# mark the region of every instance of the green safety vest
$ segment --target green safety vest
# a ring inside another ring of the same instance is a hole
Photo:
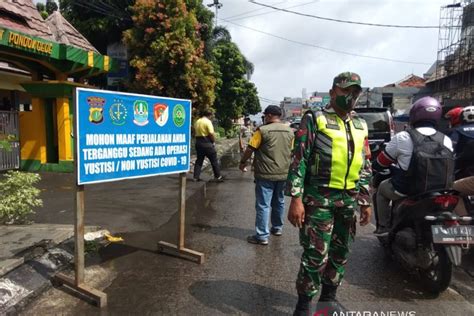
[[[288,172],[291,158],[291,148],[294,135],[290,127],[282,123],[271,123],[259,127],[262,139],[260,147],[255,152],[254,171],[254,175],[256,179],[275,181],[283,181],[287,179]]]
[[[345,122],[335,113],[331,113],[320,111],[316,113],[316,125],[317,129],[312,153],[310,161],[311,168],[310,173],[310,184],[318,186],[327,187],[335,189],[354,189],[360,177],[360,172],[365,158],[363,149],[368,135],[368,130],[365,120],[355,117]],[[350,148],[352,139],[354,148],[351,152]]]

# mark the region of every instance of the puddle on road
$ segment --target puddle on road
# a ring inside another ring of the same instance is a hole
[[[160,241],[165,241],[170,243],[177,244],[178,209],[167,222],[158,227],[147,231],[116,233],[116,235],[121,237],[126,241],[123,243],[110,245],[104,248],[99,251],[100,261],[103,263],[138,251],[157,252],[157,243]],[[186,239],[191,239],[193,233],[197,233],[212,230],[212,226],[200,223],[203,216],[207,218],[217,211],[211,207],[211,202],[214,197],[214,193],[209,192],[205,189],[207,184],[203,184],[201,189],[197,189],[195,193],[188,197],[186,203]]]

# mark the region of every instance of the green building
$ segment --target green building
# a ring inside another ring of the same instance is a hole
[[[0,134],[17,134],[19,142],[11,153],[1,153],[0,158],[0,169],[7,169],[19,167],[23,170],[34,171],[73,171],[74,148],[73,135],[73,92],[75,87],[86,87],[89,78],[107,72],[116,67],[116,62],[106,56],[101,54],[57,11],[43,21],[32,0],[10,0],[0,2]]]

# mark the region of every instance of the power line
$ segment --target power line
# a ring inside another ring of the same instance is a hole
[[[258,97],[259,99],[265,102],[270,103],[274,103],[278,104],[281,102],[279,101],[278,101],[262,97]]]
[[[120,20],[125,19],[131,21],[130,17],[124,15],[120,16],[115,15],[100,7],[95,6],[91,6],[90,3],[86,3],[82,0],[76,0],[72,5],[78,6],[89,10],[90,11],[101,14],[101,15],[116,18]]]
[[[258,16],[265,15],[277,12],[279,11],[267,11],[269,12],[258,13],[260,14],[249,15],[241,17],[230,19],[231,21],[235,21],[252,17]],[[299,7],[308,5],[320,1],[318,0],[314,0],[316,1],[312,1],[301,4],[288,7],[284,8],[286,9]]]
[[[227,17],[224,18],[227,19],[231,20],[237,17],[241,17],[241,16],[253,13],[267,9],[265,8],[260,8],[255,10],[247,11],[242,13]],[[277,3],[274,4],[277,5],[287,2],[289,0],[284,0],[286,1],[281,1]],[[271,10],[270,12],[272,12]]]
[[[313,15],[285,9],[262,3],[257,2],[253,0],[248,0],[252,3],[261,6],[273,9],[279,11],[285,12],[302,16],[323,20],[335,22],[353,24],[370,26],[379,27],[402,28],[430,29],[439,29],[439,26],[428,26],[406,25],[380,24],[376,23],[367,23],[355,21],[343,20]]]
[[[338,50],[317,45],[309,43],[302,42],[290,39],[277,35],[259,30],[239,24],[229,21],[223,19],[219,19],[221,20],[234,25],[240,27],[247,29],[276,38],[289,42],[305,46],[307,46],[336,53],[352,56],[372,59],[409,64],[427,65],[431,65],[431,63],[416,62],[412,61],[400,60],[382,57],[375,56],[365,55]]]
[[[239,27],[245,28],[253,31],[283,40],[289,42],[305,46],[316,48],[323,50],[330,51],[336,53],[358,57],[380,60],[402,63],[411,64],[427,65],[431,65],[431,63],[414,62],[410,61],[400,60],[381,57],[375,56],[364,55],[342,51],[321,46],[289,39],[284,37],[262,31],[223,19],[219,18],[221,20]],[[117,18],[124,18],[118,16],[107,13],[97,8],[95,9],[82,3],[83,0],[77,0],[74,4],[87,9],[94,12],[107,16]],[[275,100],[270,100],[273,102]]]

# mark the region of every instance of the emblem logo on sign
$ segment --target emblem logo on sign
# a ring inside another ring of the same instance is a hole
[[[154,105],[154,119],[157,124],[162,127],[167,123],[169,115],[169,109],[167,105],[158,103]]]
[[[134,118],[133,122],[137,125],[140,126],[144,126],[148,124],[148,106],[147,102],[140,100],[136,100],[138,101],[135,101],[133,106],[134,110]]]
[[[184,107],[180,104],[178,104],[174,106],[173,113],[173,121],[176,126],[179,127],[183,126],[185,122],[185,111]]]
[[[127,110],[123,103],[123,101],[119,99],[115,100],[114,101],[109,110],[109,114],[111,119],[111,122],[115,125],[116,125],[120,126],[125,124],[127,116]]]
[[[92,123],[97,124],[102,123],[104,118],[103,115],[103,108],[105,104],[105,100],[104,98],[91,96],[87,98],[87,102],[90,106],[89,111],[89,121]]]

